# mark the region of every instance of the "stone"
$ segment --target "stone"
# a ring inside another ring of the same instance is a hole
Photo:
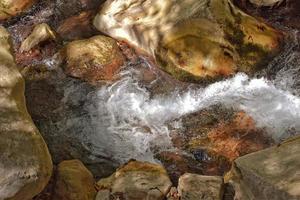
[[[81,161],[77,160],[67,160],[69,161],[64,161],[59,164],[57,169],[56,182],[54,192],[54,199],[73,200],[94,200],[96,196],[96,190],[94,186],[94,180],[93,176],[89,170],[83,165]]]
[[[67,63],[65,69],[65,73],[73,77],[79,78],[92,84],[102,81],[111,81],[115,79],[117,75],[125,61],[121,51],[120,50],[117,43],[114,39],[104,36],[95,36],[85,40],[79,40],[71,42],[65,46],[65,55]]]
[[[55,33],[54,33],[49,25],[45,23],[43,23],[35,26],[32,32],[22,43],[20,49],[21,52],[28,51],[30,50],[37,45],[43,42],[48,40],[52,40],[56,39]]]
[[[227,181],[233,184],[235,188],[237,200],[257,199],[264,200],[280,200],[284,199],[295,200],[300,199],[300,162],[299,158],[300,152],[300,137],[296,136],[276,146],[254,153],[236,159],[230,176],[227,176]]]
[[[274,142],[264,129],[256,127],[256,122],[245,112],[225,107],[222,105],[215,105],[191,114],[186,115],[181,118],[182,126],[178,129],[172,130],[170,135],[173,139],[173,143],[181,145],[175,147],[193,154],[196,160],[200,162],[202,167],[201,174],[208,175],[223,175],[223,173],[230,170],[232,162],[237,158],[244,155],[270,147]],[[175,135],[171,133],[174,131],[179,132]],[[195,167],[197,165],[193,164],[191,165]],[[195,173],[190,171],[186,172]],[[177,163],[173,161],[172,163]]]
[[[82,12],[78,15],[73,16],[66,19],[60,24],[57,30],[57,32],[63,40],[76,40],[86,38],[88,38],[92,36],[97,33],[96,32],[92,25],[92,20],[94,16],[94,13],[90,11],[86,11]]]
[[[134,199],[145,200],[151,199],[152,200],[159,200],[164,198],[168,193],[172,185],[172,184],[165,169],[161,165],[145,162],[133,161],[129,161],[128,163],[121,167],[111,176],[107,178],[100,180],[97,184],[100,189],[109,189],[112,195],[117,196],[126,200],[130,200]]]
[[[0,21],[8,19],[19,14],[31,6],[37,1],[35,0],[0,0]]]
[[[244,72],[250,75],[256,72],[263,67],[274,56],[280,52],[283,37],[282,33],[246,14],[233,5],[232,0],[185,0],[181,1],[167,0],[163,1],[157,0],[131,0],[127,1],[106,1],[94,20],[94,25],[99,31],[103,32],[116,39],[127,41],[145,54],[153,56],[160,67],[180,80],[203,83],[209,83],[231,75],[237,72]]]
[[[108,190],[102,190],[98,191],[98,192],[95,200],[110,200],[110,191]]]
[[[0,178],[0,199],[23,200],[30,199],[42,191],[47,184],[52,174],[52,161],[46,144],[40,134],[38,130],[33,123],[31,118],[27,111],[24,94],[24,81],[15,64],[11,49],[10,35],[4,28],[0,26],[0,70],[1,74],[0,79]]]
[[[212,176],[203,176],[195,174],[191,174],[187,173],[185,174],[179,178],[178,191],[181,200],[222,200],[223,194],[223,181],[222,177]]]

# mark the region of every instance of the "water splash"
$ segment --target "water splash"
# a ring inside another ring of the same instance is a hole
[[[168,122],[187,114],[192,113],[216,104],[222,104],[226,106],[245,111],[256,121],[258,127],[266,128],[268,132],[273,138],[278,140],[287,137],[292,133],[300,132],[300,98],[291,94],[290,92],[281,90],[276,88],[273,83],[263,78],[255,79],[250,79],[247,75],[240,73],[229,79],[215,83],[205,88],[191,88],[184,92],[174,91],[168,95],[151,97],[150,92],[140,85],[138,80],[134,76],[130,69],[123,74],[123,78],[114,84],[109,86],[104,86],[95,93],[91,102],[96,102],[96,104],[89,108],[89,112],[94,116],[92,120],[97,130],[92,134],[91,139],[93,146],[98,147],[100,152],[109,152],[114,159],[123,162],[131,158],[142,160],[154,161],[152,150],[158,147],[159,149],[172,148],[169,135],[169,131],[166,125]]]

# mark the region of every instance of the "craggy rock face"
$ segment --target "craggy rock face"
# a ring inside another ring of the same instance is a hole
[[[27,112],[24,95],[24,81],[16,66],[11,50],[12,49],[8,32],[2,27],[0,27],[0,70],[1,74],[0,79],[0,139],[0,158],[1,162],[0,173],[0,199],[10,199],[17,200],[30,199],[43,190],[50,178],[52,171],[52,165],[51,158],[46,145],[38,130],[33,123],[31,118]]]
[[[149,199],[158,200],[162,199],[166,196],[170,189],[172,185],[166,171],[162,166],[145,162],[133,161],[128,161],[130,162],[121,167],[111,176],[105,179],[101,179],[97,184],[100,190],[107,189],[111,190],[111,194],[122,199],[128,200],[135,199],[144,200]]]
[[[117,0],[113,1],[107,1],[94,20],[94,24],[97,29],[115,38],[127,41],[145,52],[154,56],[163,69],[172,74],[179,79],[189,81],[200,81],[205,82],[228,76],[238,71],[246,72],[251,74],[256,71],[271,57],[278,53],[279,51],[282,38],[282,34],[265,24],[249,16],[241,11],[232,4],[230,0],[201,0],[183,1],[169,0],[165,1],[151,0],[144,1],[140,0],[122,1]]]
[[[256,6],[260,7],[261,6],[268,6],[272,7],[273,6],[278,5],[284,1],[285,0],[249,0],[250,2]]]
[[[0,21],[3,20],[5,20],[16,15],[20,13],[34,4],[35,1],[36,3],[36,0],[0,0]]]
[[[67,66],[66,65],[65,72],[69,75],[79,78],[88,82],[94,84],[99,81],[109,81],[113,80],[119,71],[124,62],[123,56],[118,46],[116,41],[110,38],[103,36],[96,36],[89,39],[76,41],[70,43],[66,46],[65,50]]]

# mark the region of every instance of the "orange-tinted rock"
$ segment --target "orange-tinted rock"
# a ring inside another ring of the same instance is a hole
[[[182,122],[183,126],[180,130],[175,130],[176,134],[172,133],[171,137],[177,148],[190,152],[195,155],[195,159],[199,161],[202,165],[202,174],[209,175],[220,175],[229,170],[232,161],[241,156],[269,147],[273,142],[271,138],[267,136],[264,130],[256,127],[253,119],[245,113],[243,112],[225,108],[221,106],[215,106],[183,117]]]
[[[116,79],[119,71],[125,60],[118,46],[117,42],[113,39],[108,37],[102,36],[97,36],[84,40],[80,40],[69,43],[65,48],[65,52],[66,62],[65,72],[69,75],[74,77],[79,78],[92,84],[102,81],[111,81]]]

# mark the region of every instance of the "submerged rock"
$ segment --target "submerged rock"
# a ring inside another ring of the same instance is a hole
[[[70,200],[94,200],[96,195],[96,190],[94,186],[94,180],[93,176],[89,170],[83,165],[81,161],[77,160],[70,160],[68,161],[64,161],[59,164],[57,170],[56,181],[55,186],[54,195],[53,199]]]
[[[21,52],[28,51],[32,49],[34,47],[42,42],[49,40],[53,40],[56,38],[55,34],[52,30],[50,26],[45,23],[43,23],[35,26],[32,32],[22,43],[20,49]]]
[[[222,177],[212,176],[203,176],[195,174],[191,174],[187,173],[185,174],[179,178],[178,191],[181,200],[222,200],[223,198],[223,179]]]
[[[0,177],[0,199],[23,200],[31,199],[33,197],[43,190],[51,176],[52,170],[52,161],[46,145],[38,130],[33,123],[31,118],[27,111],[24,95],[24,81],[16,66],[11,50],[10,36],[6,30],[0,26],[0,103]]]
[[[156,164],[152,164],[147,162],[129,161],[127,164],[121,167],[111,176],[105,179],[101,179],[97,184],[100,189],[109,189],[111,192],[111,194],[122,199],[127,200],[137,199],[142,200],[150,199],[155,200],[160,200],[164,198],[168,193],[172,185],[170,180],[165,169],[161,166]]]
[[[125,60],[115,40],[111,38],[103,36],[97,36],[84,40],[80,40],[69,43],[65,48],[65,54],[67,63],[65,69],[66,74],[86,81],[90,83],[95,84],[100,81],[110,81],[114,80]]]
[[[18,14],[19,14],[31,6],[37,1],[35,0],[0,0],[0,21],[3,20],[5,20]]]
[[[181,80],[206,82],[215,80],[222,77],[226,77],[237,72],[244,72],[251,74],[255,72],[267,62],[268,60],[279,52],[282,38],[282,34],[269,26],[244,13],[232,4],[231,0],[192,0],[176,1],[168,0],[164,1],[154,0],[132,0],[128,1],[107,1],[94,20],[94,24],[97,29],[117,39],[127,41],[145,52],[154,56],[156,60],[164,70]]]
[[[300,199],[300,161],[299,157],[300,153],[300,137],[298,136],[277,146],[241,157],[236,160],[231,175],[228,176],[235,187],[237,200],[257,199],[264,200],[281,200],[285,199],[294,200]]]
[[[245,113],[241,111],[238,111],[218,105],[184,116],[181,121],[182,127],[171,132],[178,132],[178,135],[172,134],[171,135],[174,144],[178,148],[184,150],[193,154],[196,160],[201,161],[202,169],[201,173],[207,175],[223,175],[223,173],[230,170],[231,163],[237,158],[246,154],[261,150],[270,146],[274,142],[266,133],[263,129],[257,128],[253,119]]]

